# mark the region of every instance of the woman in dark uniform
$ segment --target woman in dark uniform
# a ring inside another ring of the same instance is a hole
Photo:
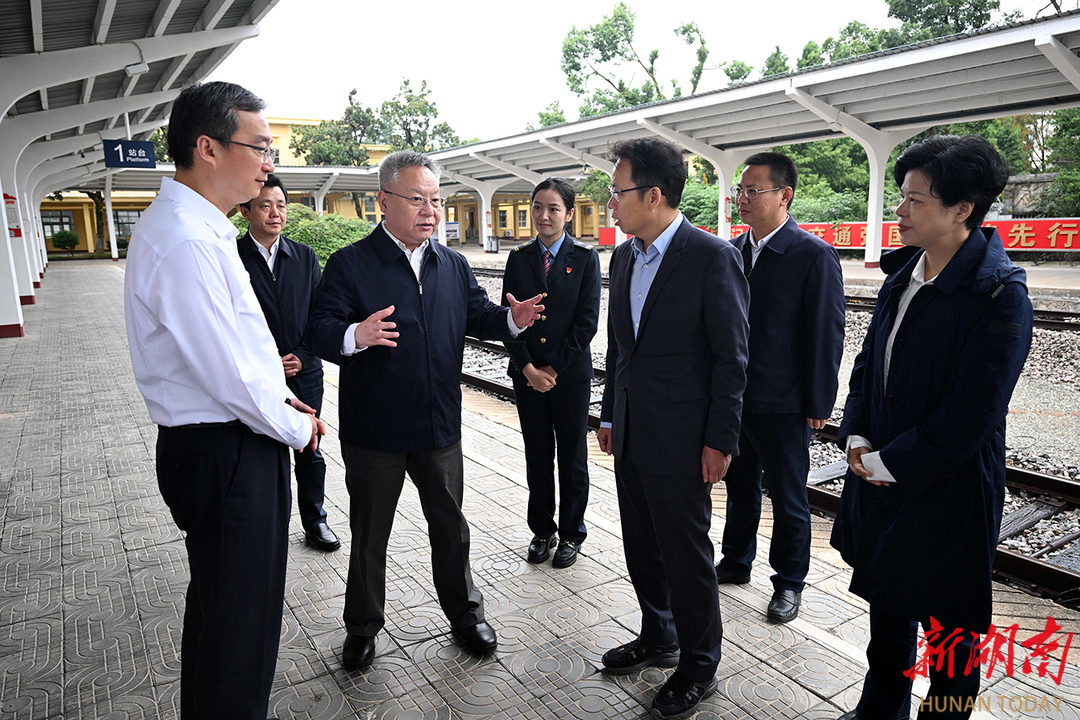
[[[917,673],[918,628],[943,628],[930,645],[947,649],[956,638],[945,639],[959,629],[951,668],[929,669],[930,689],[918,717],[968,718],[979,687],[979,664],[967,669],[974,639],[989,630],[992,600],[991,573],[1003,509],[1005,465],[1005,421],[1009,401],[1030,347],[1033,320],[1024,272],[1009,260],[995,229],[979,227],[987,211],[1006,183],[1008,172],[999,154],[982,137],[935,136],[909,147],[900,157],[894,171],[903,199],[896,212],[904,248],[883,256],[881,266],[887,273],[862,350],[855,361],[838,440],[848,453],[849,468],[831,541],[853,569],[851,591],[870,602],[869,668],[857,708],[842,719],[893,720],[910,717],[911,678]]]
[[[571,184],[560,178],[550,178],[537,185],[532,194],[531,216],[538,237],[514,249],[508,257],[503,284],[504,303],[507,294],[530,297],[543,293],[544,315],[515,343],[508,344],[511,358],[507,374],[512,378],[525,448],[530,493],[527,522],[534,537],[528,549],[528,562],[544,562],[558,544],[551,565],[559,569],[572,565],[587,534],[584,521],[589,485],[587,466],[587,419],[593,374],[590,342],[597,331],[601,285],[598,251],[573,239],[564,229],[573,216],[576,194]],[[558,522],[555,518],[555,452],[558,457],[559,499]]]

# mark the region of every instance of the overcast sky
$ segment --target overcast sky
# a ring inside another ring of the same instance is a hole
[[[260,36],[242,43],[209,78],[240,83],[268,101],[267,116],[323,119],[340,118],[350,90],[357,89],[360,104],[377,108],[397,92],[404,77],[417,86],[426,79],[440,114],[463,140],[496,138],[521,133],[552,100],[559,100],[569,120],[575,120],[580,99],[568,90],[561,66],[561,45],[571,26],[588,27],[610,13],[618,0],[580,0],[539,3],[485,0],[460,3],[440,1],[282,0],[262,22]],[[628,4],[636,16],[635,46],[644,57],[652,48],[660,51],[656,70],[666,86],[675,77],[687,93],[694,50],[674,34],[674,27],[694,20],[703,32],[710,53],[698,92],[726,86],[727,78],[717,66],[737,58],[759,70],[777,44],[793,66],[807,40],[833,37],[849,20],[858,20],[872,27],[895,27],[884,0],[834,0],[826,4],[799,0],[731,1],[669,0],[649,3],[633,0]],[[1020,9],[1028,19],[1047,4],[1047,0],[1001,0],[1003,10]],[[644,83],[644,74],[639,67],[633,82]]]

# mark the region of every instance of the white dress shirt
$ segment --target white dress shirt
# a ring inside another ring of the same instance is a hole
[[[160,192],[134,227],[126,263],[125,282],[125,310],[128,338],[134,374],[153,423],[170,426],[239,420],[253,430],[300,450],[308,444],[311,434],[311,420],[285,403],[289,396],[277,349],[236,248],[236,228],[215,206],[188,186],[163,177]]]
[[[252,236],[252,238],[259,252],[266,262],[271,273],[274,273],[278,251],[280,247],[280,235],[276,238],[269,249],[268,249]]]
[[[751,247],[751,270],[755,266],[758,258],[761,252],[770,239],[786,224],[787,220],[785,217],[785,221],[778,226],[759,241],[754,239],[754,233],[751,227],[749,231],[749,239]]]
[[[931,283],[933,279],[925,280],[925,253],[923,253],[914,268],[908,285],[902,293],[894,322],[887,340],[884,357],[883,383],[886,388],[894,342],[905,315],[914,297],[923,286]],[[862,463],[871,474],[871,479],[880,482],[897,482],[880,458],[880,451],[865,453],[862,457]],[[864,436],[850,435],[847,441],[847,450],[864,447],[873,449],[871,444]]]
[[[426,240],[411,251],[406,245],[391,234],[384,224],[383,228],[386,233],[404,253],[419,284],[422,267],[431,240]],[[341,354],[347,357],[367,349],[367,346],[356,346],[355,331],[360,323],[353,323],[347,328],[343,338]],[[513,338],[517,336],[526,328],[518,328],[514,322],[512,313],[507,313],[507,324]],[[385,320],[393,321],[392,315]]]

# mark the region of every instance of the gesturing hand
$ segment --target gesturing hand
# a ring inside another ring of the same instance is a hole
[[[544,297],[540,293],[534,297],[524,301],[518,301],[512,294],[507,293],[506,297],[510,305],[513,321],[518,328],[523,328],[530,327],[540,316],[540,312],[544,310],[544,306],[537,303]]]
[[[376,346],[381,345],[391,347],[397,347],[394,339],[398,337],[399,333],[395,331],[396,323],[383,320],[394,312],[396,308],[392,305],[373,313],[356,327],[355,334],[355,340],[357,348]]]

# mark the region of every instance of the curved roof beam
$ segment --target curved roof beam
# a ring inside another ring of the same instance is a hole
[[[17,100],[29,93],[53,86],[119,70],[134,64],[154,62],[203,50],[229,46],[259,34],[257,24],[226,29],[142,39],[106,45],[98,45],[38,54],[20,55],[0,58],[0,76],[6,78],[0,93],[0,116],[4,115]],[[4,118],[3,123],[12,122],[11,118]]]
[[[545,176],[527,169],[489,157],[480,153],[474,152],[470,152],[468,156],[492,167],[509,173],[525,180],[531,182],[535,185],[543,181]]]
[[[1074,87],[1080,90],[1080,59],[1067,48],[1053,35],[1046,35],[1037,38],[1034,43],[1036,48],[1051,62]]]
[[[561,143],[551,138],[544,137],[539,139],[540,143],[573,159],[578,160],[592,168],[607,172],[611,169],[612,163],[608,160]]]

